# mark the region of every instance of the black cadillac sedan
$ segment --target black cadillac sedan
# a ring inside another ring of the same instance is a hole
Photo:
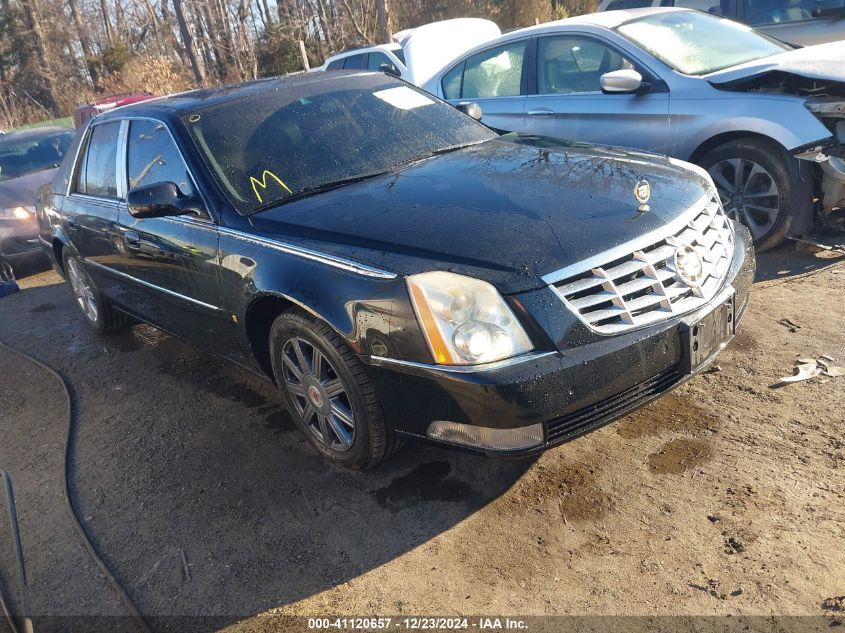
[[[688,164],[641,153],[519,136],[499,136],[461,112],[402,81],[380,73],[322,73],[198,91],[128,106],[94,118],[80,133],[54,181],[39,194],[40,241],[66,279],[86,321],[103,333],[143,320],[275,380],[297,425],[322,455],[345,467],[364,468],[380,463],[403,438],[417,438],[497,456],[531,454],[599,427],[665,393],[704,367],[732,336],[747,301],[754,265],[748,232],[725,217],[710,177]]]

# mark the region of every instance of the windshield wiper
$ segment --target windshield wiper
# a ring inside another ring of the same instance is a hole
[[[389,169],[368,174],[355,176],[305,188],[283,198],[258,206],[249,212],[250,215],[272,208],[284,205],[291,202],[329,191],[351,184],[374,178],[389,173]]]

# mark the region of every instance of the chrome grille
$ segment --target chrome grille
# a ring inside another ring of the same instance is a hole
[[[733,253],[733,230],[716,194],[704,198],[679,219],[668,226],[664,237],[652,238],[644,244],[631,244],[618,255],[615,251],[591,260],[585,264],[588,268],[580,273],[569,274],[569,269],[544,277],[567,306],[575,312],[582,321],[598,332],[612,334],[649,324],[694,310],[710,300],[720,288],[730,265]],[[675,252],[687,246],[694,248],[704,264],[699,285],[686,284],[676,269]]]

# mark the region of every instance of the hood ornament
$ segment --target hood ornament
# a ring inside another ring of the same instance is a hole
[[[644,179],[637,182],[633,192],[635,198],[640,205],[638,209],[639,213],[644,213],[650,210],[648,203],[651,193],[650,185],[647,180]]]

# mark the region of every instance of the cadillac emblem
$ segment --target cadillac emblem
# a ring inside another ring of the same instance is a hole
[[[704,280],[704,276],[705,268],[703,259],[697,250],[692,246],[688,244],[683,246],[678,247],[674,255],[674,267],[679,280],[691,287],[698,288]]]
[[[639,212],[643,213],[651,210],[647,203],[649,201],[651,192],[650,185],[647,180],[639,180],[634,187],[634,196],[639,204]]]

